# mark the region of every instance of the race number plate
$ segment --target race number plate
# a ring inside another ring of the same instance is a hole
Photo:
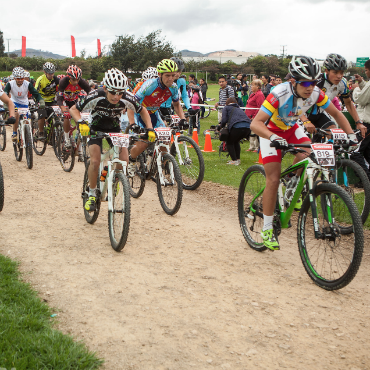
[[[17,108],[17,112],[21,115],[27,115],[29,113],[29,109],[27,108]]]
[[[81,117],[84,121],[88,121],[90,114],[89,112],[83,112],[81,113]]]
[[[126,147],[126,149],[129,145],[129,136],[128,134],[116,133],[109,133],[109,135],[111,139],[114,146],[122,147]]]
[[[335,160],[333,146],[332,144],[311,144],[312,149],[314,153],[319,165],[324,166],[334,166],[335,164]]]
[[[331,129],[332,137],[333,135],[333,140],[335,144],[346,142],[347,142],[348,138],[346,133],[341,129]]]
[[[53,109],[56,115],[60,115],[62,114],[61,110],[59,106],[52,106]]]
[[[180,117],[177,115],[171,115],[172,121],[173,124],[176,125],[180,122]]]
[[[169,144],[171,140],[171,129],[169,128],[161,127],[159,128],[155,128],[157,135],[159,141],[165,144]]]

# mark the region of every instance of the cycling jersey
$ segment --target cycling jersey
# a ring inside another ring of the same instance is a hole
[[[55,95],[58,87],[59,81],[59,79],[55,76],[53,76],[52,80],[48,80],[48,79],[45,74],[38,78],[36,82],[35,87],[45,101],[46,102],[53,102],[55,99]]]
[[[153,114],[158,110],[162,103],[166,101],[170,98],[175,102],[179,101],[178,89],[177,85],[173,83],[171,87],[167,87],[161,84],[159,76],[158,78],[145,81],[135,95],[136,99],[148,110],[149,114]]]
[[[103,88],[100,88],[92,92],[82,101],[76,102],[76,107],[80,112],[84,110],[90,110],[90,116],[89,121],[91,126],[96,130],[107,132],[111,130],[119,130],[120,124],[120,118],[122,111],[126,108],[133,110],[136,113],[141,113],[142,107],[135,98],[133,94],[127,91],[122,96],[117,104],[111,104],[106,98],[106,94]]]
[[[261,110],[270,116],[268,127],[272,124],[271,127],[275,126],[284,131],[289,129],[294,126],[299,117],[315,104],[325,110],[330,105],[330,100],[327,95],[316,86],[314,88],[312,93],[309,98],[303,99],[297,96],[294,92],[292,84],[289,81],[278,85],[267,97],[261,107]]]
[[[75,102],[79,97],[80,92],[83,90],[88,94],[90,92],[91,88],[86,80],[80,79],[77,85],[72,85],[70,82],[70,77],[65,75],[59,82],[57,97],[57,103],[59,106],[63,105],[63,101],[70,102]]]
[[[139,90],[142,85],[146,80],[142,79],[136,84],[136,85],[132,92],[134,95],[135,95],[138,90]]]
[[[179,91],[179,96],[181,93],[181,97],[186,108],[187,109],[191,108],[189,96],[188,96],[186,87],[186,83],[185,79],[181,78],[180,78],[176,81]],[[170,98],[160,106],[162,107],[160,108],[169,108],[171,107],[172,99]]]
[[[25,80],[23,82],[21,86],[19,87],[14,79],[13,81],[8,82],[4,90],[5,94],[11,94],[11,100],[15,103],[28,107],[28,93],[30,92],[34,98],[38,101],[42,99],[41,95],[40,95],[29,81]]]
[[[331,100],[340,95],[343,99],[350,98],[350,91],[347,80],[343,77],[339,84],[335,85],[330,82],[327,78],[327,74],[323,72],[318,79],[317,87],[319,87],[328,97]],[[324,112],[322,108],[319,108],[315,106],[310,110],[311,115],[316,115]]]

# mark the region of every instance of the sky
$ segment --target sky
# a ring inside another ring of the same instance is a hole
[[[284,44],[285,54],[296,55],[306,55],[323,60],[327,54],[332,52],[340,54],[350,61],[356,61],[356,57],[370,57],[370,44],[366,38],[369,33],[370,7],[370,0],[245,0],[232,3],[224,0],[191,0],[168,2],[160,2],[144,0],[133,2],[110,0],[104,2],[95,0],[51,3],[49,9],[44,1],[34,0],[31,7],[28,0],[17,0],[16,9],[10,0],[2,4],[1,11],[8,16],[1,17],[0,28],[4,35],[6,50],[12,50],[20,49],[22,36],[27,37],[27,48],[39,49],[71,57],[71,35],[75,36],[77,56],[84,48],[87,55],[97,56],[97,37],[101,40],[102,47],[107,47],[120,35],[130,34],[137,38],[155,30],[161,29],[163,37],[172,44],[177,51],[186,49],[203,53],[228,49],[265,54],[282,54]],[[170,9],[163,9],[168,5]]]

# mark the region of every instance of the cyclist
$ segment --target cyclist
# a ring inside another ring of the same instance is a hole
[[[149,79],[153,79],[158,77],[158,73],[156,68],[154,67],[148,67],[142,74],[142,78],[138,82],[132,92],[135,95],[145,81]]]
[[[120,118],[121,112],[127,108],[138,113],[147,126],[151,127],[150,117],[147,110],[138,103],[133,94],[126,90],[128,86],[128,82],[127,78],[122,72],[115,68],[106,71],[103,81],[103,87],[91,92],[84,101],[79,101],[71,107],[70,112],[72,117],[79,125],[80,133],[85,136],[89,134],[91,126],[95,131],[112,132],[120,133]],[[88,170],[88,174],[90,187],[88,200],[85,204],[85,209],[91,213],[96,210],[97,183],[102,147],[102,139],[92,136],[88,142],[90,157],[90,165]],[[84,110],[90,110],[90,127],[87,122],[83,121],[80,113]],[[125,147],[119,154],[120,159],[128,162],[128,152]],[[135,123],[133,118],[131,124]]]
[[[366,134],[366,129],[359,117],[355,107],[350,97],[350,91],[347,80],[343,77],[344,73],[347,69],[347,63],[345,58],[338,54],[333,53],[328,54],[324,62],[325,72],[320,75],[317,82],[317,86],[327,95],[330,100],[332,100],[336,97],[341,97],[348,111],[356,122],[356,128],[360,130],[363,136]],[[331,121],[331,117],[321,108],[314,106],[307,111],[308,120],[303,120],[306,130],[312,133],[316,131],[315,127],[320,128],[324,126],[327,122]]]
[[[172,57],[171,59],[176,63],[178,67],[178,71],[176,72],[175,81],[173,81],[177,84],[179,91],[179,96],[180,94],[182,99],[185,107],[191,115],[195,115],[195,110],[191,108],[190,100],[188,94],[186,87],[186,83],[185,79],[181,78],[180,77],[185,68],[184,62],[180,58]],[[171,109],[172,99],[170,98],[162,104],[160,108],[160,112],[165,116],[171,115]]]
[[[310,140],[306,135],[303,130],[296,122],[307,110],[315,104],[320,108],[332,115],[338,124],[348,135],[352,146],[357,145],[357,139],[347,120],[341,112],[337,110],[325,93],[316,86],[320,72],[320,67],[314,59],[306,56],[294,56],[289,65],[289,71],[295,80],[294,82],[288,82],[278,85],[267,97],[251,124],[251,128],[260,138],[261,155],[266,175],[266,186],[263,196],[264,225],[261,234],[265,246],[272,250],[279,250],[279,245],[273,233],[273,218],[281,170],[281,149],[286,148],[289,144],[309,144]],[[295,159],[295,163],[305,158],[305,154],[298,154]],[[272,142],[276,144],[277,148],[269,146]]]
[[[55,67],[53,63],[47,61],[43,66],[44,74],[37,79],[35,87],[42,97],[45,102],[46,110],[41,108],[38,112],[39,116],[38,125],[39,128],[38,139],[41,140],[45,139],[43,129],[44,131],[45,117],[50,115],[53,111],[52,106],[56,105],[55,98],[56,93],[59,83],[59,79],[54,75],[55,71]]]
[[[70,122],[71,115],[70,117],[69,109],[78,101],[80,92],[83,90],[88,94],[90,92],[91,88],[88,82],[81,78],[82,74],[82,70],[78,66],[74,65],[70,65],[66,72],[66,76],[59,80],[59,86],[57,96],[57,103],[61,110],[64,116],[64,126],[65,144],[66,148],[71,148],[71,144],[69,138]]]
[[[159,77],[155,79],[147,80],[135,95],[136,99],[139,100],[142,105],[147,108],[150,115],[151,122],[150,126],[146,125],[136,113],[135,118],[135,122],[141,127],[147,129],[149,141],[155,141],[155,133],[153,128],[162,127],[166,127],[160,116],[158,111],[162,103],[172,97],[172,100],[175,111],[180,118],[180,128],[185,124],[185,119],[184,113],[180,104],[178,93],[178,88],[174,81],[177,75],[178,66],[172,59],[164,59],[158,63],[157,68]],[[131,149],[130,156],[130,160],[134,161],[148,146],[145,142],[137,142],[135,146]],[[128,116],[131,123],[133,119],[134,113],[128,110]]]
[[[7,121],[5,122],[8,124],[13,124],[16,122],[15,115],[15,107],[13,101],[9,98],[7,94],[5,94],[2,88],[1,83],[0,86],[0,113],[4,111],[5,111],[3,104],[3,103],[6,104],[7,107],[9,111],[9,117]]]
[[[28,108],[28,93],[31,93],[32,95],[39,104],[41,109],[45,108],[45,103],[41,96],[35,89],[32,84],[24,79],[25,72],[22,67],[15,67],[12,73],[15,78],[6,84],[4,91],[8,96],[10,96],[16,108]],[[17,131],[19,120],[19,115],[17,112],[15,115],[15,122],[13,126],[13,131],[12,140],[15,141],[17,140]]]

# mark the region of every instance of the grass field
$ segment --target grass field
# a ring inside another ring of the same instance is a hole
[[[72,337],[64,334],[53,328],[53,321],[58,319],[50,317],[54,312],[44,303],[40,299],[30,286],[20,280],[20,275],[17,268],[17,264],[0,254],[0,368],[21,370],[26,369],[98,369],[103,361],[98,359],[95,354],[88,351],[83,344],[74,341]]]

